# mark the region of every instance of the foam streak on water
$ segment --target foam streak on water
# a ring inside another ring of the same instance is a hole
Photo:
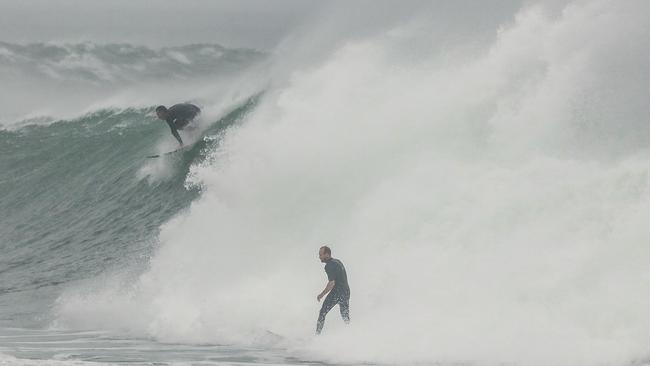
[[[60,366],[77,365],[230,365],[234,366],[257,365],[279,366],[284,365],[319,365],[316,363],[287,358],[280,350],[268,349],[278,342],[271,337],[258,340],[260,346],[245,348],[222,345],[191,345],[160,343],[145,339],[119,338],[105,332],[39,331],[13,328],[0,331],[0,365],[56,365]]]

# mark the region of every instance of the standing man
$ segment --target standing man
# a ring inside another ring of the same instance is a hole
[[[201,112],[200,108],[192,104],[186,103],[174,105],[168,109],[164,106],[158,106],[156,109],[156,113],[159,119],[165,120],[168,124],[171,130],[172,135],[176,138],[180,145],[183,146],[183,142],[178,132],[184,128]]]
[[[326,246],[322,246],[319,250],[319,258],[322,263],[325,263],[325,271],[328,277],[328,282],[324,290],[316,298],[320,302],[321,298],[327,294],[320,311],[317,323],[316,334],[320,334],[322,330],[327,313],[338,303],[341,315],[346,324],[349,324],[349,309],[350,289],[348,284],[346,271],[343,263],[339,260],[331,257],[331,249]]]

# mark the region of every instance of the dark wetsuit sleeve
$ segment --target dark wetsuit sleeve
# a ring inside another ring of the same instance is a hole
[[[183,145],[183,142],[174,123],[171,119],[166,120],[171,130],[172,135],[176,138],[181,145]]]

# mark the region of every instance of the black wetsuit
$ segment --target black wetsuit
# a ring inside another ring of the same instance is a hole
[[[324,300],[318,317],[316,333],[320,334],[322,330],[327,313],[336,305],[338,304],[342,318],[347,324],[350,321],[349,312],[350,289],[348,283],[346,271],[342,261],[332,258],[326,262],[325,269],[329,281],[335,281],[335,285]]]
[[[192,104],[186,103],[174,105],[167,110],[168,116],[166,120],[171,130],[172,135],[178,140],[182,146],[183,142],[179,134],[178,135],[178,130],[181,130],[185,127],[201,112],[200,108]]]

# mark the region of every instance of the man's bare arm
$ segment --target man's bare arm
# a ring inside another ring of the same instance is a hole
[[[335,281],[333,280],[328,282],[324,290],[317,296],[317,300],[320,301],[320,299],[332,290],[335,285]]]

